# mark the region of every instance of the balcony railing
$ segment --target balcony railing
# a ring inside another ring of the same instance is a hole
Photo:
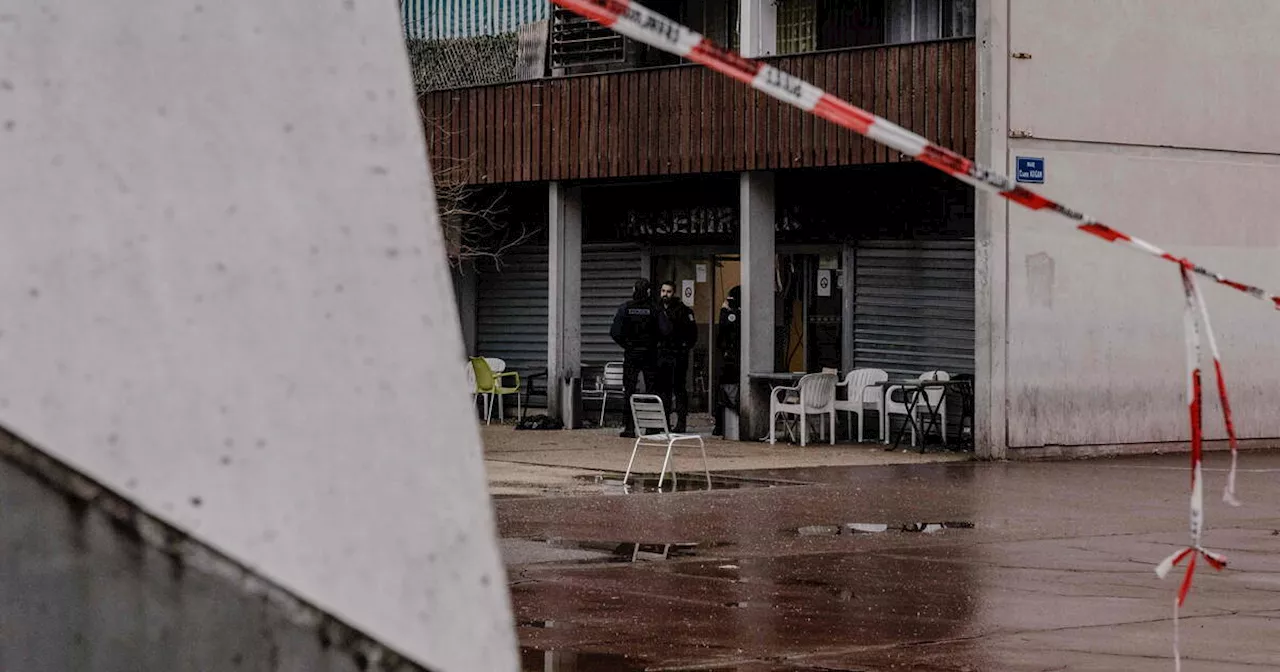
[[[908,160],[879,145],[777,101],[698,65],[544,79],[431,93],[421,99],[431,158],[458,167],[468,183],[487,183],[614,178],[695,173],[890,163]],[[821,52],[768,59],[772,64],[969,157],[975,152],[976,110],[975,40],[959,39]]]

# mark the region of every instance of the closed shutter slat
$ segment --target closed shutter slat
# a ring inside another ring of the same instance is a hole
[[[634,244],[601,243],[584,245],[582,255],[582,298],[581,303],[582,365],[587,366],[600,366],[612,361],[622,361],[622,350],[612,340],[609,334],[614,314],[620,305],[630,299],[633,284],[641,275],[641,255],[639,246]]]
[[[549,296],[549,261],[547,247],[530,245],[504,252],[500,271],[483,272],[478,275],[477,346],[479,356],[496,357],[506,361],[508,369],[526,374],[543,371],[547,368]],[[529,399],[533,406],[545,404],[545,396],[540,394]],[[546,379],[538,381],[539,392],[545,391]]]
[[[927,370],[944,370],[953,375],[974,372],[974,244],[972,240],[958,241],[862,241],[856,250],[855,287],[854,361],[856,367],[885,369],[893,379],[914,377]]]

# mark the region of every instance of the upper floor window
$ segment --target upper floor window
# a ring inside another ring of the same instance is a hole
[[[897,43],[970,36],[974,34],[976,21],[976,0],[887,0],[885,11],[885,43]]]
[[[976,0],[777,0],[777,45],[779,54],[799,53],[811,51],[971,36],[975,33],[976,13]]]

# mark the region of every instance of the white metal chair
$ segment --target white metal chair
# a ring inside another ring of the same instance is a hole
[[[770,431],[769,440],[771,444],[776,443],[776,426],[779,415],[794,415],[798,417],[800,426],[800,446],[807,446],[808,426],[808,416],[827,416],[830,427],[830,443],[835,444],[835,402],[836,376],[830,373],[806,374],[795,387],[774,387],[771,392],[770,403]]]
[[[486,357],[484,359],[488,364],[495,378],[495,387],[493,393],[497,400],[500,422],[505,422],[504,397],[509,394],[517,395],[518,413],[517,419],[523,416],[522,401],[520,393],[520,381],[519,374],[515,372],[506,372],[506,361],[500,358]],[[514,386],[507,385],[507,381],[514,378],[515,382]]]
[[[643,445],[665,446],[666,452],[658,482],[658,489],[661,489],[668,466],[671,466],[673,489],[677,484],[675,468],[671,461],[673,445],[682,441],[696,441],[702,453],[707,489],[712,489],[704,442],[699,434],[678,434],[670,431],[667,414],[660,397],[649,394],[636,394],[630,398],[630,411],[633,416],[637,437],[623,480],[625,488],[639,448]],[[659,430],[654,434],[646,434],[646,430]]]
[[[917,445],[916,425],[920,423],[920,416],[929,413],[928,406],[935,408],[938,415],[938,428],[944,447],[946,443],[946,389],[941,387],[923,389],[924,399],[918,400],[911,411],[913,415],[911,428],[912,446]],[[884,410],[882,424],[884,431],[883,435],[887,444],[891,415],[908,415],[908,406],[905,398],[901,401],[893,400],[892,395],[896,392],[907,394],[919,394],[915,391],[905,392],[901,386],[890,386],[884,391]],[[918,377],[918,381],[950,381],[950,376],[947,372],[935,370],[923,373]]]
[[[602,378],[598,380],[594,388],[583,387],[582,397],[584,401],[599,400],[601,404],[599,426],[603,427],[609,397],[622,398],[624,389],[624,364],[620,362],[610,362],[605,365]]]
[[[888,381],[888,373],[879,369],[855,369],[848,374],[843,382],[836,386],[845,390],[845,399],[835,399],[835,411],[855,415],[857,419],[857,440],[860,444],[864,439],[864,414],[869,408],[877,412],[877,420],[882,424],[884,413],[884,389],[877,384]],[[850,417],[848,432],[849,439],[853,439],[853,423]],[[882,429],[879,439],[883,440],[885,434]]]

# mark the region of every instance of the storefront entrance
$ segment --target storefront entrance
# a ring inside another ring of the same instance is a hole
[[[724,304],[729,289],[740,284],[739,255],[706,250],[666,250],[655,250],[653,257],[653,277],[655,288],[660,282],[671,281],[675,283],[678,296],[693,310],[698,328],[698,342],[690,355],[690,369],[687,383],[690,395],[690,412],[709,413],[713,403],[712,392],[719,381],[722,354],[716,348],[716,332],[720,309]]]
[[[774,371],[818,371],[825,368],[840,369],[842,354],[842,285],[840,247],[783,252],[778,255],[775,289],[775,313],[776,319]],[[736,253],[711,249],[685,249],[657,248],[652,255],[654,285],[668,280],[675,283],[678,294],[694,311],[699,333],[698,343],[691,355],[689,385],[691,412],[709,412],[713,403],[713,392],[721,382],[723,354],[716,348],[719,314],[731,289],[740,285],[741,273],[739,257]]]

